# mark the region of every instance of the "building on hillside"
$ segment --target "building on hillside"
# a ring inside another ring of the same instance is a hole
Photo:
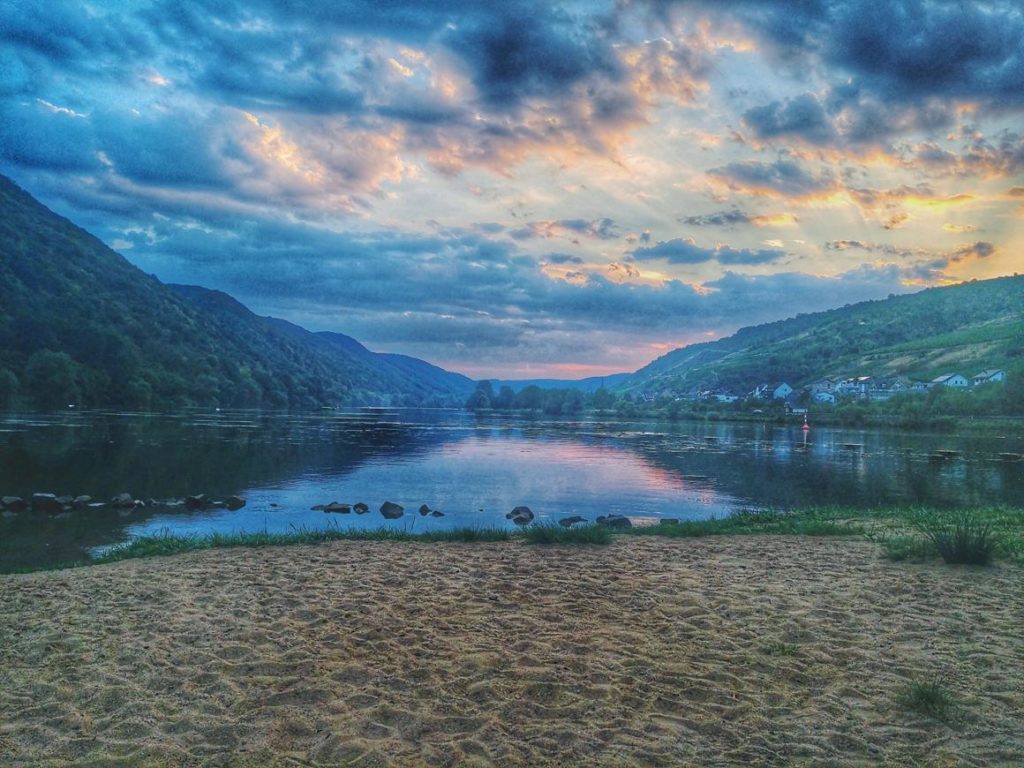
[[[816,394],[820,392],[834,393],[837,382],[833,379],[829,377],[824,377],[813,382],[809,385],[812,394]]]
[[[793,390],[787,383],[782,382],[771,384],[762,384],[758,386],[750,393],[750,397],[755,399],[770,400],[783,400],[791,394]]]
[[[812,397],[814,402],[818,403],[835,405],[837,401],[835,393],[827,391],[816,391]]]
[[[874,380],[872,376],[859,376],[845,379],[838,382],[833,390],[835,394],[840,395],[862,397],[867,397],[870,389],[872,388]]]
[[[990,369],[981,372],[972,377],[971,383],[973,387],[983,384],[990,383],[1004,382],[1006,376],[1005,371],[998,369]]]
[[[872,386],[867,392],[868,398],[872,400],[887,400],[896,395],[909,391],[909,383],[899,378],[892,378],[890,379],[875,379]]]
[[[920,393],[927,392],[932,386],[932,382],[922,381],[912,381],[909,390],[914,393]]]
[[[935,378],[931,381],[932,386],[943,386],[953,388],[965,388],[969,386],[968,380],[962,375],[958,373],[947,373]]]

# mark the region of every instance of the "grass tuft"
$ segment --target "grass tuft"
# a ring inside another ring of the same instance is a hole
[[[938,679],[912,681],[899,697],[900,703],[903,707],[923,715],[944,721],[949,719],[955,710],[956,703],[952,692]]]
[[[988,565],[992,562],[997,543],[997,539],[991,524],[967,513],[963,513],[951,518],[943,516],[925,520],[922,525],[925,536],[946,563],[955,564]]]
[[[577,544],[606,545],[612,543],[613,535],[611,529],[603,526],[591,525],[580,527],[566,528],[556,524],[538,524],[525,527],[521,534],[526,543],[546,545],[565,544]]]
[[[781,642],[775,642],[767,643],[762,646],[762,650],[766,655],[773,656],[778,656],[793,657],[798,655],[799,651],[799,646],[793,643]]]

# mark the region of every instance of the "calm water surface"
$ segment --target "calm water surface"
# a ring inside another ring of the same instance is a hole
[[[479,418],[459,411],[368,410],[303,414],[237,412],[156,414],[93,412],[0,417],[0,495],[26,496],[38,491],[106,499],[125,490],[139,499],[177,497],[203,492],[216,498],[238,493],[249,503],[239,511],[145,508],[126,514],[110,510],[77,511],[57,517],[30,513],[0,519],[0,571],[80,559],[84,553],[146,534],[228,532],[387,525],[416,531],[459,526],[504,526],[504,514],[519,503],[529,505],[543,522],[578,513],[588,518],[607,513],[698,519],[724,515],[739,507],[788,507],[817,504],[882,505],[904,502],[942,506],[995,503],[1024,506],[1024,463],[1000,456],[1024,451],[1024,438],[1018,434],[985,437],[817,428],[806,434],[799,428],[753,424],[557,422],[509,418]],[[309,507],[334,501],[368,503],[374,512],[364,516],[315,513]],[[405,518],[386,522],[375,511],[385,499],[404,505]],[[446,513],[444,518],[421,518],[415,511],[423,502]],[[956,456],[938,461],[933,455],[940,450],[958,451]]]

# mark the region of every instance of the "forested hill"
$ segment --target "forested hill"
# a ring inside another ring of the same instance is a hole
[[[744,329],[729,337],[674,350],[634,373],[620,387],[636,391],[687,391],[695,387],[710,387],[746,393],[759,383],[785,381],[795,387],[825,376],[904,376],[925,381],[947,372],[960,372],[968,377],[986,368],[1017,370],[1024,367],[1024,276],[1013,276],[929,289],[916,293],[867,302]]]
[[[195,287],[169,286],[139,270],[92,235],[50,211],[8,179],[0,175],[0,406],[21,405],[47,408],[77,404],[153,408],[204,405],[251,407],[314,407],[322,405],[448,404],[461,402],[472,388],[471,380],[413,359],[374,353],[341,334],[315,334],[284,321],[259,317],[226,294]]]

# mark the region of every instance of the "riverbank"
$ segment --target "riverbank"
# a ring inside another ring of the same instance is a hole
[[[812,537],[736,536],[687,539],[629,536],[604,547],[538,547],[516,542],[466,544],[369,541],[195,552],[73,570],[0,577],[0,763],[32,766],[88,764],[147,766],[208,765],[815,765],[1007,765],[1024,761],[1024,665],[1018,624],[1024,608],[1019,564],[974,568],[888,562],[872,543]]]

